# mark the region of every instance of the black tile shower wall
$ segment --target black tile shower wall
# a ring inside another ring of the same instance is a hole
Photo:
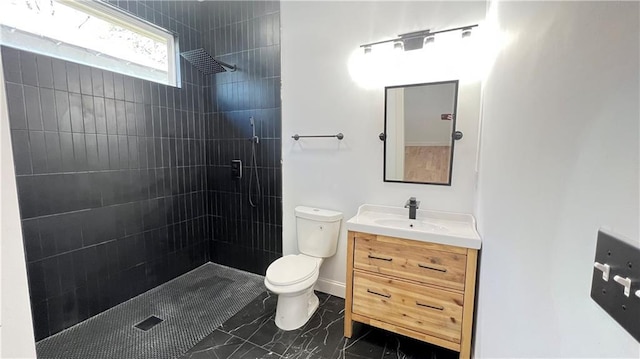
[[[29,285],[36,339],[40,340],[124,301],[208,261],[210,241],[207,200],[204,117],[204,77],[182,59],[181,63],[182,87],[175,88],[28,52],[2,47],[19,201],[27,260]],[[182,51],[202,46],[197,2],[166,1],[158,2],[111,1],[113,4],[177,33]]]
[[[211,101],[206,103],[206,126],[207,174],[209,189],[210,217],[213,236],[211,247],[211,259],[218,263],[264,275],[268,265],[282,254],[281,104],[280,95],[280,4],[276,1],[226,1],[205,2],[208,8],[204,36],[204,47],[216,58],[228,63],[237,65],[238,71],[221,73],[209,78],[207,91]],[[258,197],[252,190],[253,198],[258,201],[255,208],[249,204],[249,184],[251,172],[257,169],[262,194]],[[231,159],[240,159],[244,166],[242,179],[231,179],[230,164]],[[256,133],[260,140],[256,147],[256,167],[252,161],[252,151],[250,117],[255,119]]]

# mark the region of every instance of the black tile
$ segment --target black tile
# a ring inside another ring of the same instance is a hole
[[[285,331],[278,328],[275,323],[274,319],[270,319],[262,325],[252,336],[248,338],[248,341],[280,355],[284,354],[289,347],[302,332],[302,328],[296,329],[297,330]]]
[[[96,133],[96,125],[94,115],[95,111],[94,110],[94,101],[92,96],[83,95],[81,98],[82,104],[82,114],[84,125],[84,133]]]
[[[96,130],[96,133],[101,134],[107,134],[107,121],[105,107],[105,99],[101,97],[94,97],[94,114]]]
[[[12,143],[14,163],[15,167],[16,175],[23,175],[32,173],[31,157],[29,147],[29,136],[28,131],[24,130],[12,130]]]
[[[45,281],[45,286],[46,294],[47,298],[51,298],[56,296],[61,293],[60,278],[60,274],[58,266],[57,257],[50,257],[42,260],[42,267],[44,275]],[[45,240],[43,237],[43,242]]]
[[[266,350],[265,349],[248,342],[246,342],[238,348],[235,352],[228,357],[230,359],[258,359],[277,358],[281,358],[281,356],[273,352]]]
[[[42,116],[45,131],[58,131],[58,121],[57,119],[54,92],[52,89],[47,89],[41,88],[40,93]]]
[[[6,83],[7,99],[9,115],[10,124],[12,129],[27,129],[27,120],[24,101],[23,86],[16,84],[10,83]]]
[[[198,359],[221,358],[227,358],[239,348],[245,342],[241,339],[219,330],[216,330],[206,337],[180,358],[185,359]]]
[[[54,88],[57,90],[68,91],[67,84],[67,79],[66,66],[64,61],[57,59],[52,59],[53,78],[54,82]]]
[[[126,109],[125,102],[123,101],[116,101],[115,104],[115,110],[117,125],[117,133],[121,135],[125,135],[127,132]]]
[[[46,146],[45,141],[44,132],[38,131],[29,131],[29,138],[31,154],[32,166],[34,174],[39,174],[47,172],[47,159]]]
[[[49,318],[48,310],[48,306],[46,301],[40,301],[40,302],[32,304],[32,311],[34,327],[35,340],[38,341],[45,338],[45,337],[49,336],[49,329],[48,316]]]
[[[58,269],[60,274],[61,288],[62,293],[75,289],[75,274],[74,269],[73,258],[71,253],[64,253],[58,257]]]
[[[70,290],[62,294],[62,306],[63,324],[63,328],[68,328],[78,322],[79,314],[78,309],[78,305],[74,290]]]
[[[20,51],[16,49],[4,46],[1,47],[5,79],[6,81],[16,83],[22,83],[22,78],[20,66]]]
[[[104,97],[111,99],[115,98],[114,88],[114,84],[113,73],[108,71],[104,71],[103,73],[104,89]]]
[[[69,109],[71,124],[71,131],[77,133],[84,132],[84,121],[82,115],[82,97],[78,94],[69,93]]]
[[[73,137],[74,159],[74,167],[76,171],[84,171],[88,169],[86,147],[84,134],[80,133],[73,133]]]
[[[116,100],[123,100],[125,99],[124,88],[124,84],[123,75],[115,73],[113,73],[114,92],[114,96]]]
[[[58,132],[45,132],[46,155],[47,167],[47,172],[54,173],[61,172],[63,167],[62,162],[60,143],[60,137]]]
[[[116,104],[114,100],[110,99],[105,99],[105,105],[106,123],[107,133],[111,135],[117,134],[117,125],[116,108]]]
[[[124,97],[127,102],[131,102],[135,101],[134,89],[133,78],[132,78],[128,76],[123,76]]]
[[[27,119],[28,125],[30,130],[43,130],[42,116],[40,106],[40,96],[39,91],[37,87],[28,86],[24,86],[24,92],[26,112]]]
[[[343,323],[344,314],[331,312],[323,309],[319,309],[304,327],[302,333],[287,350],[283,357],[288,358],[303,358],[310,354],[319,355],[325,357],[331,356],[335,352],[337,348],[343,344],[344,339],[342,329],[344,328]],[[310,352],[309,348],[313,348]]]
[[[459,353],[453,351],[438,347],[413,339],[399,335],[387,333],[386,338],[386,346],[383,354],[382,359],[403,359],[401,358],[412,359],[433,358],[440,359],[454,359],[459,357]]]
[[[136,128],[136,123],[135,104],[131,102],[126,102],[125,105],[125,110],[127,133],[128,135],[133,136],[137,135]]]
[[[118,141],[118,136],[114,135],[108,135],[108,144],[109,158],[110,168],[111,170],[115,170],[120,168],[119,164]]]
[[[92,92],[94,96],[99,97],[104,97],[105,95],[104,83],[103,78],[103,71],[99,69],[93,68],[91,68],[92,88]]]
[[[70,108],[69,103],[69,97],[67,92],[61,91],[55,91],[56,115],[58,123],[58,127],[59,131],[67,132],[71,132]]]
[[[92,77],[91,72],[91,68],[85,65],[79,65],[79,71],[80,81],[81,93],[84,95],[92,95],[93,93]]]
[[[37,62],[37,74],[39,86],[42,88],[48,88],[53,89],[54,87],[53,71],[51,58],[44,56],[38,55],[36,60]]]
[[[36,56],[34,53],[23,51],[21,51],[20,56],[22,76],[22,83],[26,85],[34,86],[38,86],[38,76],[36,60]]]
[[[71,133],[64,133],[62,132],[59,134],[60,138],[61,155],[62,163],[62,167],[63,171],[68,172],[73,171],[75,167],[74,151],[73,146],[73,138]]]
[[[78,319],[77,321],[80,322],[86,320],[90,315],[90,295],[87,286],[82,286],[75,289],[75,296],[77,305]]]
[[[79,68],[77,64],[69,62],[66,62],[67,83],[68,87],[68,91],[72,93],[80,93],[81,88],[80,87],[80,77]]]
[[[49,319],[48,323],[50,334],[54,334],[64,329],[63,309],[63,300],[61,296],[55,296],[47,300],[47,304],[48,318]]]
[[[129,155],[128,140],[127,136],[117,136],[118,138],[118,146],[119,162],[118,164],[119,168],[124,169],[128,168],[129,164]]]
[[[360,325],[356,331],[355,329],[351,338],[346,338],[336,350],[333,355],[334,358],[382,358],[388,338],[390,334],[384,330],[364,325]]]
[[[43,257],[41,244],[40,243],[40,235],[38,223],[38,219],[33,219],[29,220],[22,221],[23,238],[25,249],[25,253],[27,257],[27,261],[31,262],[39,260]],[[44,297],[39,299],[45,299]],[[33,296],[33,292],[31,295]]]
[[[245,339],[249,338],[265,323],[272,319],[275,313],[275,306],[277,302],[277,297],[267,293],[263,293],[230,319],[224,322],[219,329],[238,337]]]
[[[98,169],[103,170],[107,170],[110,168],[109,159],[108,138],[106,135],[102,135],[98,134],[97,137],[97,151],[98,161],[97,165]]]
[[[99,170],[101,169],[98,155],[97,138],[95,134],[85,134],[85,141],[87,157],[88,168],[91,170]]]

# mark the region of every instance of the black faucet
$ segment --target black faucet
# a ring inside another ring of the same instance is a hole
[[[405,205],[405,208],[409,208],[409,219],[416,219],[416,211],[419,207],[420,202],[415,199],[417,198],[414,197],[410,197],[407,201]]]

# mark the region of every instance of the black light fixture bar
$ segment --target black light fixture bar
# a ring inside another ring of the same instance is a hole
[[[478,26],[478,24],[474,24],[465,26],[437,31],[423,30],[401,34],[397,35],[397,37],[392,39],[379,41],[360,45],[362,48],[380,44],[398,41],[410,40],[415,39],[423,39],[427,37],[442,33],[463,30],[461,31],[470,30]]]

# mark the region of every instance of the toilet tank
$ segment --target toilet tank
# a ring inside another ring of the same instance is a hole
[[[299,251],[304,254],[315,257],[324,258],[333,256],[336,252],[339,235],[341,221],[343,216],[341,212],[302,206],[295,207],[296,225],[296,231]]]

